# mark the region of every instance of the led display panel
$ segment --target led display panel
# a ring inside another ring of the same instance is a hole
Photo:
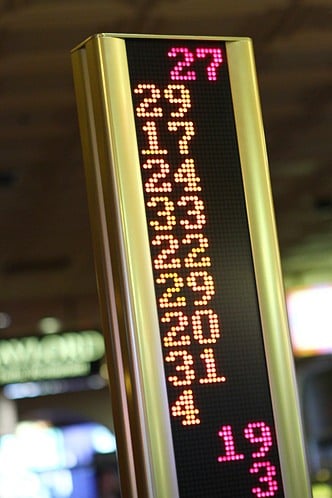
[[[101,35],[74,49],[73,60],[95,248],[102,310],[109,354],[111,390],[118,407],[122,403],[118,417],[118,446],[120,470],[124,465],[125,485],[132,479],[137,483],[123,492],[125,497],[152,498],[235,498],[293,498],[310,496],[291,367],[291,352],[286,329],[274,229],[260,121],[248,40],[214,38],[148,37]],[[124,444],[127,461],[121,463],[121,448]],[[247,111],[242,110],[243,102],[250,102]],[[285,436],[292,425],[292,439]]]
[[[127,40],[126,45],[135,113],[138,144],[155,287],[173,438],[181,497],[284,496],[277,447],[256,291],[241,172],[227,66],[227,56],[224,43],[192,41],[156,40],[152,47],[149,40]]]

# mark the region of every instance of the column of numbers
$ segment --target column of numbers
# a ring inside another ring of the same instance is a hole
[[[252,493],[258,498],[266,498],[275,496],[278,489],[278,483],[276,479],[276,468],[266,457],[273,445],[273,440],[270,427],[263,421],[255,421],[247,424],[243,430],[242,436],[252,445],[254,446],[255,450],[251,452],[252,463],[249,469],[249,473],[256,477],[256,484],[251,488]],[[245,459],[245,455],[237,451],[232,425],[224,425],[219,430],[218,435],[223,444],[223,454],[218,457],[218,462],[223,463],[234,463]]]
[[[220,373],[215,354],[215,346],[221,335],[219,317],[212,307],[216,292],[209,249],[209,241],[205,231],[207,221],[202,188],[194,158],[191,153],[191,144],[198,132],[193,119],[189,117],[192,104],[189,88],[182,84],[170,84],[161,89],[153,83],[139,83],[133,91],[138,97],[136,115],[140,121],[145,140],[140,150],[144,181],[144,189],[149,222],[149,231],[153,254],[154,275],[157,286],[158,309],[162,328],[162,338],[165,354],[164,359],[171,371],[167,378],[168,384],[178,391],[176,400],[171,407],[171,415],[179,419],[184,427],[200,424],[201,416],[195,393],[195,383],[206,386],[225,381],[225,376]],[[175,140],[176,146],[171,165],[167,144]],[[166,132],[167,145],[162,142]]]

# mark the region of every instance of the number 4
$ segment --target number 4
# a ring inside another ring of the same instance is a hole
[[[193,391],[190,389],[182,391],[182,393],[171,407],[171,412],[173,417],[180,417],[182,425],[187,426],[200,424],[200,420],[198,417],[199,412],[198,408],[196,408],[194,400]]]

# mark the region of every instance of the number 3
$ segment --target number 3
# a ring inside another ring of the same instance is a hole
[[[252,492],[259,498],[273,497],[278,489],[278,485],[277,481],[273,478],[276,474],[276,470],[274,466],[268,461],[264,461],[262,462],[255,462],[250,469],[250,473],[253,474],[259,473],[261,469],[265,468],[265,473],[258,478],[259,482],[265,484],[267,488],[264,490],[260,487],[253,487]]]

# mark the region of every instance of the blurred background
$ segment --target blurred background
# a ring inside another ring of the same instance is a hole
[[[312,482],[321,484],[322,497],[332,496],[326,486],[331,480],[332,462],[332,231],[331,44],[332,5],[329,0],[176,0],[0,0],[0,386],[0,461],[10,461],[8,457],[26,437],[21,434],[34,434],[40,428],[40,448],[47,443],[64,449],[54,453],[54,461],[35,463],[34,472],[41,464],[43,476],[55,468],[64,472],[70,468],[85,468],[99,476],[104,468],[113,469],[114,459],[112,409],[108,392],[92,252],[83,166],[69,51],[90,35],[103,32],[235,36],[251,37],[254,43],[284,281],[289,313],[290,325]],[[31,497],[75,497],[73,470],[64,478],[50,477],[37,493],[35,480]],[[63,456],[76,451],[67,432],[80,426],[89,441],[83,464]],[[113,470],[103,481],[113,482],[113,495],[96,489],[87,496],[118,497]],[[10,495],[1,489],[4,477],[0,475],[0,497],[29,498],[17,490]],[[93,440],[94,429],[102,435],[103,451]],[[48,380],[42,379],[48,359]],[[81,478],[89,480],[88,472]],[[32,380],[31,365],[35,368]]]

